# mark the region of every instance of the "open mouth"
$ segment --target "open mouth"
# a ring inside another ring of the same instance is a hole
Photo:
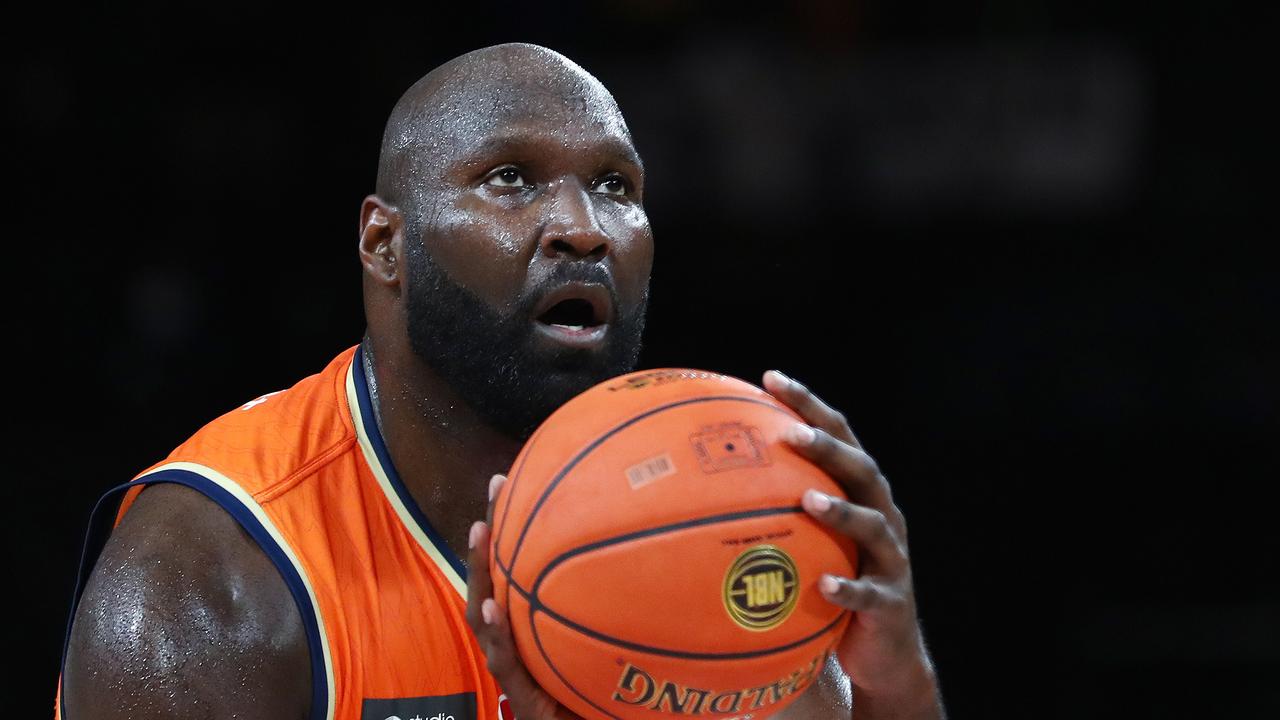
[[[557,288],[547,294],[534,312],[535,326],[546,336],[557,343],[584,348],[597,346],[602,343],[607,333],[613,308],[611,295],[604,285],[593,283],[568,283]]]
[[[576,331],[595,327],[602,324],[597,318],[595,310],[591,302],[583,298],[571,298],[557,303],[537,318],[539,322],[549,325],[557,326]]]

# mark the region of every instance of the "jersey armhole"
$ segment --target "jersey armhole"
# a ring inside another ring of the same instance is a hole
[[[312,690],[310,720],[333,720],[334,683],[330,653],[323,621],[313,589],[303,567],[287,542],[255,500],[236,483],[212,469],[192,463],[171,463],[160,467],[134,480],[111,489],[100,498],[91,514],[64,639],[56,704],[56,720],[68,720],[63,701],[62,684],[73,622],[83,591],[109,536],[124,512],[146,485],[165,483],[179,484],[200,492],[228,512],[253,539],[279,571],[296,603],[306,634],[311,664]]]

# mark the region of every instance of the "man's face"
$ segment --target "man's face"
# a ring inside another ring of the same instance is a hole
[[[604,102],[590,86],[579,86],[582,96],[563,88],[505,96],[456,126],[438,161],[420,165],[419,213],[405,207],[405,250],[408,266],[406,306],[411,347],[467,400],[486,422],[513,438],[526,439],[541,421],[568,399],[597,383],[635,368],[644,324],[653,249],[651,230],[642,205],[643,173],[624,124],[611,100]],[[585,284],[566,293],[593,301],[554,302],[569,282]]]

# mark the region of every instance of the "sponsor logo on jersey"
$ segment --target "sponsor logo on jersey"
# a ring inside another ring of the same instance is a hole
[[[460,693],[451,695],[414,697],[410,698],[366,698],[362,704],[361,720],[477,720],[475,693]]]

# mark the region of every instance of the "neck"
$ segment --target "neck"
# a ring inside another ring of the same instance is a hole
[[[466,558],[468,528],[476,520],[486,518],[488,483],[494,473],[507,473],[522,444],[493,430],[478,418],[467,403],[433,371],[405,348],[376,348],[367,336],[363,343],[364,370],[377,424],[399,477],[427,519],[459,558]]]

